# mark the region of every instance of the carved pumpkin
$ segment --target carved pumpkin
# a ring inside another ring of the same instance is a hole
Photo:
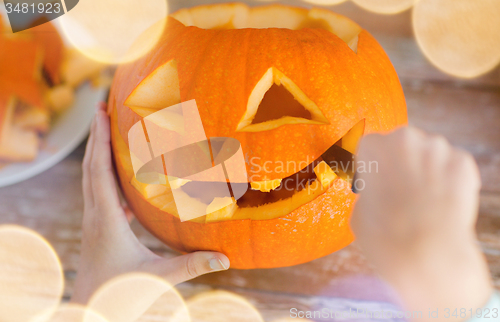
[[[164,34],[156,47],[149,54],[137,61],[119,68],[110,94],[109,107],[112,123],[112,142],[117,171],[124,194],[141,224],[162,241],[181,252],[204,250],[221,251],[229,257],[233,268],[266,268],[296,265],[327,255],[348,245],[354,239],[347,222],[356,198],[347,184],[338,186],[345,181],[321,161],[321,155],[336,142],[353,153],[362,133],[385,132],[407,123],[405,99],[396,73],[383,49],[370,34],[348,19],[323,9],[308,10],[279,5],[251,8],[241,4],[220,4],[179,11],[169,18]],[[245,156],[250,188],[240,200],[231,202],[223,209],[188,222],[180,222],[168,185],[150,185],[139,182],[134,176],[128,145],[128,130],[144,117],[166,107],[192,99],[196,100],[207,137],[231,137],[239,140]],[[296,183],[305,179],[306,188],[279,189],[287,182]]]

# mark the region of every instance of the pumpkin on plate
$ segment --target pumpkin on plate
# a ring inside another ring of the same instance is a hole
[[[337,144],[354,153],[360,137],[364,134],[390,131],[407,123],[406,103],[398,77],[385,52],[373,37],[349,19],[323,9],[306,9],[277,5],[250,8],[242,4],[218,4],[182,10],[168,17],[164,33],[156,47],[140,60],[120,67],[116,74],[109,101],[112,129],[112,143],[117,171],[124,194],[140,223],[159,239],[180,252],[204,250],[219,251],[228,255],[233,269],[266,268],[296,265],[327,255],[348,245],[354,239],[349,227],[349,217],[356,198],[343,177],[338,175],[322,162],[321,156],[332,145]],[[187,222],[180,221],[169,185],[140,183],[134,175],[128,143],[128,130],[145,117],[167,107],[195,99],[207,137],[230,137],[239,140],[245,158],[250,188],[238,201],[233,200],[224,209]]]

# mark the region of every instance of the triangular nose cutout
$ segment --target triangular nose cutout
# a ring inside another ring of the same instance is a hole
[[[269,90],[268,90],[259,106],[256,114],[252,122],[252,125],[280,119],[284,117],[289,117],[300,118],[312,121],[312,114],[301,105],[287,89],[274,83]]]
[[[327,119],[316,104],[306,96],[304,92],[292,81],[281,72],[275,68],[270,68],[258,83],[251,94],[248,103],[246,112],[239,124],[237,130],[241,132],[257,132],[271,130],[285,125],[300,124],[329,124]]]

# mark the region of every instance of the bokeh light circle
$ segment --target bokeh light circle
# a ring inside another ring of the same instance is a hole
[[[43,322],[108,322],[107,320],[95,312],[83,306],[78,305],[74,304],[69,304],[60,307],[49,319]]]
[[[271,321],[272,322],[295,322],[299,319],[295,318],[289,317],[283,317],[285,318],[281,318]],[[310,320],[305,318],[300,318],[300,321],[303,322],[314,322]]]
[[[224,291],[213,291],[200,294],[188,300],[187,303],[192,322],[232,322],[236,321],[241,322],[262,322],[264,321],[262,317],[255,307],[242,297],[232,293]],[[174,318],[170,322],[182,322],[178,319]]]
[[[54,312],[59,304],[63,293],[64,279],[61,265],[57,254],[48,242],[41,236],[35,232],[26,228],[10,225],[0,226],[0,321],[18,322],[24,322],[39,318],[40,319],[46,318]]]
[[[336,5],[344,2],[348,0],[303,0],[306,2],[316,5],[325,6]]]
[[[146,1],[124,0],[86,0],[79,2],[76,7],[58,19],[61,24],[63,32],[70,42],[74,46],[85,55],[97,61],[110,64],[118,64],[132,61],[139,58],[153,48],[157,43],[164,29],[164,24],[156,24],[157,21],[167,22],[164,18],[168,15],[168,5],[166,0],[150,0]],[[134,50],[129,50],[139,37],[143,39],[140,47],[134,45]],[[147,38],[144,33],[148,29]]]
[[[113,279],[109,281],[99,288],[89,301],[88,307],[102,316],[109,322],[136,322],[159,321],[167,321],[175,315],[179,322],[190,322],[189,315],[185,302],[179,293],[169,284],[164,280],[156,276],[144,273],[129,273]]]
[[[385,14],[394,14],[402,12],[411,8],[415,4],[416,0],[353,0],[354,4],[355,3],[366,10],[378,13]]]
[[[419,0],[413,11],[413,25],[416,38],[423,52],[434,65],[445,72],[458,77],[467,78],[476,77],[491,70],[500,63],[500,0],[482,0],[478,1],[462,0]]]

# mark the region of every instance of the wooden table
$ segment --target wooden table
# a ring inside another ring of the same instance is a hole
[[[378,39],[389,55],[399,74],[406,95],[410,123],[431,132],[443,134],[454,144],[473,153],[480,167],[483,183],[480,214],[477,226],[480,242],[489,263],[497,288],[500,287],[500,69],[496,70],[483,77],[473,80],[458,80],[442,73],[428,63],[420,51],[412,35],[410,11],[389,17],[377,15],[361,10],[349,2],[333,8],[338,12],[353,18]],[[336,296],[351,296],[347,281],[354,278],[364,286],[370,285],[372,271],[354,244],[343,250],[312,262],[293,267],[268,270],[229,271],[204,276],[179,286],[180,293],[186,297],[214,288],[227,290],[243,295],[255,305],[267,321],[288,316],[291,307],[306,309],[322,305]],[[84,152],[84,143],[68,157],[59,164],[46,172],[20,184],[0,189],[0,224],[11,223],[22,225],[38,231],[52,244],[62,260],[66,279],[65,299],[70,297],[78,262],[81,232],[82,202],[81,179],[81,165]],[[164,254],[172,252],[134,222],[132,227],[143,243],[155,251]],[[356,297],[384,301],[388,297],[382,292],[378,292],[375,285],[357,293]],[[188,6],[204,1],[182,0],[182,6]],[[179,9],[181,0],[171,2],[171,9]]]

